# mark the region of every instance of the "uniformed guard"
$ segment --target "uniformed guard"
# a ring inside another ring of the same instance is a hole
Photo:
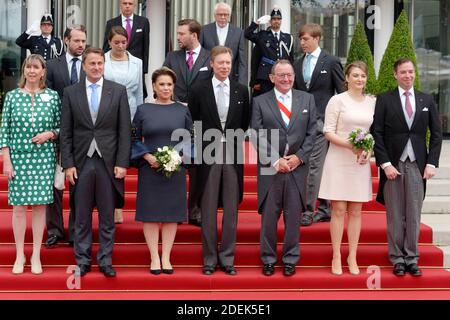
[[[32,54],[40,54],[46,61],[58,57],[64,53],[64,45],[62,40],[53,36],[52,35],[53,27],[54,23],[51,14],[44,14],[41,19],[36,21],[21,35],[16,40],[16,44],[22,48],[29,49]]]
[[[253,55],[257,55],[259,61],[254,61],[255,65],[254,67],[256,74],[252,74],[252,79],[253,97],[269,91],[273,89],[273,83],[270,81],[269,76],[272,67],[278,59],[286,59],[292,62],[294,58],[293,45],[293,38],[291,34],[285,33],[280,30],[282,19],[281,10],[275,5],[270,15],[266,15],[251,23],[251,25],[245,29],[244,34],[246,38],[255,44],[254,50],[252,51]],[[255,31],[260,24],[267,24],[270,20],[270,27],[266,30]]]

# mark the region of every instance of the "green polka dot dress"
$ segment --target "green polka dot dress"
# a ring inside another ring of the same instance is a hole
[[[32,205],[49,204],[53,202],[53,193],[54,173],[56,161],[55,156],[55,141],[49,140],[39,146],[31,141],[34,136],[47,131],[59,132],[61,108],[59,96],[54,90],[46,89],[35,96],[33,105],[31,96],[20,89],[16,89],[7,93],[4,103],[0,133],[1,148],[8,147],[10,150],[10,156],[14,171],[14,178],[9,183],[8,204],[13,205]]]

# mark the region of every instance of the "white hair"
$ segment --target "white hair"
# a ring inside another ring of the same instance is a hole
[[[226,9],[231,16],[232,11],[231,6],[228,4],[224,2],[218,2],[215,6],[214,10],[214,14],[215,14],[217,10],[221,7]]]

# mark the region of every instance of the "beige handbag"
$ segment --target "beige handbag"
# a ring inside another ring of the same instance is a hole
[[[59,190],[64,190],[65,188],[65,175],[64,170],[61,165],[60,161],[59,160],[56,164],[54,180],[54,187]],[[59,159],[61,159],[61,157],[59,154]]]

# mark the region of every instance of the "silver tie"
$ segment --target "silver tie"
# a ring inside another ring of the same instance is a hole
[[[229,107],[227,101],[224,88],[225,87],[225,83],[221,82],[218,86],[217,98],[216,102],[219,116],[222,127],[224,130],[227,117]]]

